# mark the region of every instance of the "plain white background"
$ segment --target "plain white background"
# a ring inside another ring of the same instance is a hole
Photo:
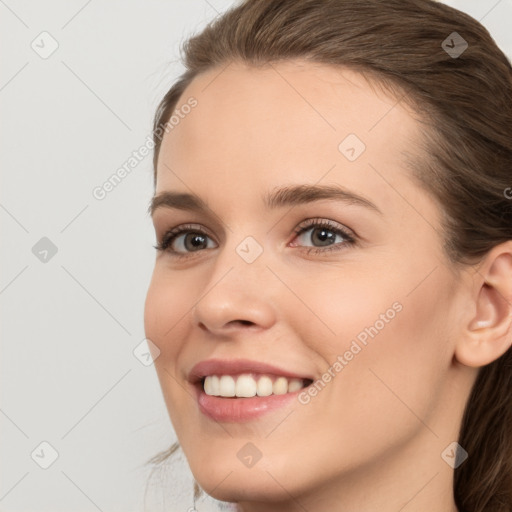
[[[151,154],[138,163],[123,181],[100,201],[92,194],[147,141],[156,104],[183,69],[179,62],[179,43],[234,3],[226,0],[56,1],[0,0],[0,108],[1,171],[0,216],[2,239],[0,286],[1,321],[0,394],[0,512],[76,511],[127,512],[143,511],[144,492],[149,472],[143,462],[175,440],[153,366],[144,357],[143,307],[154,259],[154,232],[146,209],[152,193]],[[481,20],[508,57],[512,57],[512,0],[452,0],[445,2]],[[178,458],[164,481],[155,480],[148,495],[148,510],[187,511],[192,505],[192,484],[186,464]]]

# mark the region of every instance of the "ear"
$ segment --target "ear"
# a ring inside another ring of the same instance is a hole
[[[472,367],[481,367],[487,365],[497,359],[507,351],[512,345],[512,239],[493,248],[484,258],[473,275],[473,283],[469,306],[473,312],[467,325],[463,326],[462,335],[456,344],[455,358],[464,365]]]

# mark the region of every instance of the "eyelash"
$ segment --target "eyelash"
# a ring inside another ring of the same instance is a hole
[[[312,228],[323,228],[335,234],[343,237],[344,241],[326,246],[323,248],[314,246],[305,248],[306,255],[312,253],[317,254],[340,250],[344,247],[351,247],[357,244],[356,237],[332,222],[320,219],[309,219],[295,229],[294,232],[297,237]],[[168,252],[173,258],[184,258],[189,257],[198,251],[189,252],[182,253],[169,248],[177,237],[184,233],[193,233],[203,235],[209,237],[207,233],[195,225],[187,224],[168,231],[164,234],[162,239],[157,245],[153,246],[157,251]]]

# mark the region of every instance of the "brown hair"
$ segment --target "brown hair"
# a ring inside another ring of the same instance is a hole
[[[507,192],[512,186],[512,70],[510,62],[483,26],[470,16],[444,4],[428,0],[246,0],[215,19],[202,32],[186,41],[183,48],[186,70],[165,95],[157,109],[154,121],[154,181],[162,135],[162,127],[170,118],[186,88],[198,74],[238,61],[256,66],[283,60],[302,59],[317,63],[350,68],[361,73],[369,83],[385,88],[391,96],[412,106],[424,128],[417,155],[409,159],[412,175],[439,203],[443,215],[442,232],[445,250],[453,264],[476,264],[494,245],[512,239],[512,202]],[[454,470],[454,498],[460,512],[512,512],[512,349],[480,370],[464,411],[458,442],[468,453],[468,459]],[[461,55],[448,53],[458,37],[455,32],[469,44]],[[158,463],[165,461],[176,449],[176,444],[147,462]]]

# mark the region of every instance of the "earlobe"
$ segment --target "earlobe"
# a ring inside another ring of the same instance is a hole
[[[472,367],[480,367],[488,365],[503,355],[512,346],[512,241],[508,241],[493,248],[473,276],[477,291],[471,299],[471,305],[475,312],[473,316],[463,329],[460,338],[457,342],[455,354],[456,359],[464,365]]]

